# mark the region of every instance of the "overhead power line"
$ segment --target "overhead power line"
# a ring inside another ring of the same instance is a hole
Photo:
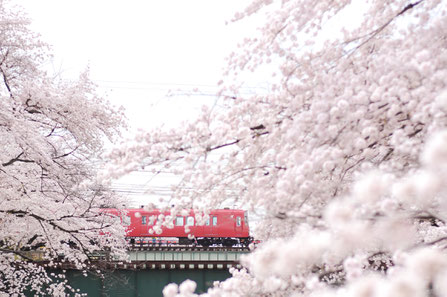
[[[166,82],[135,81],[94,80],[93,80],[98,86],[103,88],[120,89],[147,90],[164,90],[181,91],[185,92],[186,91],[192,92],[191,95],[200,95],[215,96],[220,89],[218,85],[199,83],[188,83]],[[252,93],[256,90],[267,90],[266,86],[261,86],[243,86],[239,88],[241,94],[248,94]],[[202,94],[205,90],[208,94]]]

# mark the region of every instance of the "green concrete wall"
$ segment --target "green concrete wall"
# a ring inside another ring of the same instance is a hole
[[[162,290],[168,283],[175,283],[179,284],[187,279],[194,280],[197,284],[196,293],[204,293],[217,280],[221,281],[230,277],[230,273],[226,270],[187,270],[167,269],[165,270],[138,270],[134,271],[128,270],[116,270],[112,272],[106,272],[103,278],[92,274],[85,276],[80,271],[72,270],[66,271],[66,276],[70,285],[76,289],[80,289],[80,293],[87,293],[89,297],[157,297],[162,296]],[[27,296],[34,296],[32,293]],[[74,294],[69,294],[69,296],[74,296]]]

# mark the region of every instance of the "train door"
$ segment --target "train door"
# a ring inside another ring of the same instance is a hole
[[[204,235],[207,237],[213,237],[217,236],[218,232],[218,216],[216,215],[212,215],[212,213],[206,221],[204,230],[205,230]]]
[[[241,215],[235,215],[235,230],[237,235],[241,234],[243,229],[242,223],[242,219]]]
[[[218,235],[218,216],[214,215],[213,215],[211,217],[211,226],[212,224],[211,229],[213,234],[211,235],[216,236]]]

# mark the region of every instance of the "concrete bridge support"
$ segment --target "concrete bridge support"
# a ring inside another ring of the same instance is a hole
[[[194,280],[197,284],[196,293],[202,293],[206,292],[208,288],[212,286],[214,281],[224,280],[230,276],[229,270],[206,269],[198,270],[165,269],[167,270],[116,270],[112,272],[106,273],[104,279],[93,275],[83,276],[82,272],[74,270],[67,271],[67,278],[70,284],[75,288],[80,289],[81,292],[86,293],[88,297],[161,297],[164,286],[170,283],[175,283],[179,284],[187,279]]]
[[[175,283],[179,284],[188,279],[195,281],[197,285],[196,293],[203,293],[217,281],[222,281],[230,276],[229,267],[241,268],[239,261],[241,256],[250,252],[245,248],[224,248],[220,247],[212,248],[190,247],[147,247],[143,249],[129,251],[129,262],[124,262],[108,258],[107,252],[99,252],[91,257],[105,269],[102,276],[91,273],[84,275],[82,271],[77,270],[69,263],[60,263],[59,269],[53,272],[59,274],[64,271],[69,284],[80,293],[85,293],[89,297],[155,297],[162,296],[162,290],[168,283]],[[68,296],[74,296],[74,293],[67,292]],[[45,265],[45,261],[41,260],[41,264]],[[28,297],[35,296],[31,292]]]

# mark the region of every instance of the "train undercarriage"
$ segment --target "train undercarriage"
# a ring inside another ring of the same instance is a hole
[[[199,246],[208,247],[213,246],[234,247],[238,247],[243,246],[248,247],[253,241],[253,237],[239,238],[215,237],[200,237],[192,239],[185,237],[130,237],[129,240],[129,244],[133,246]]]

